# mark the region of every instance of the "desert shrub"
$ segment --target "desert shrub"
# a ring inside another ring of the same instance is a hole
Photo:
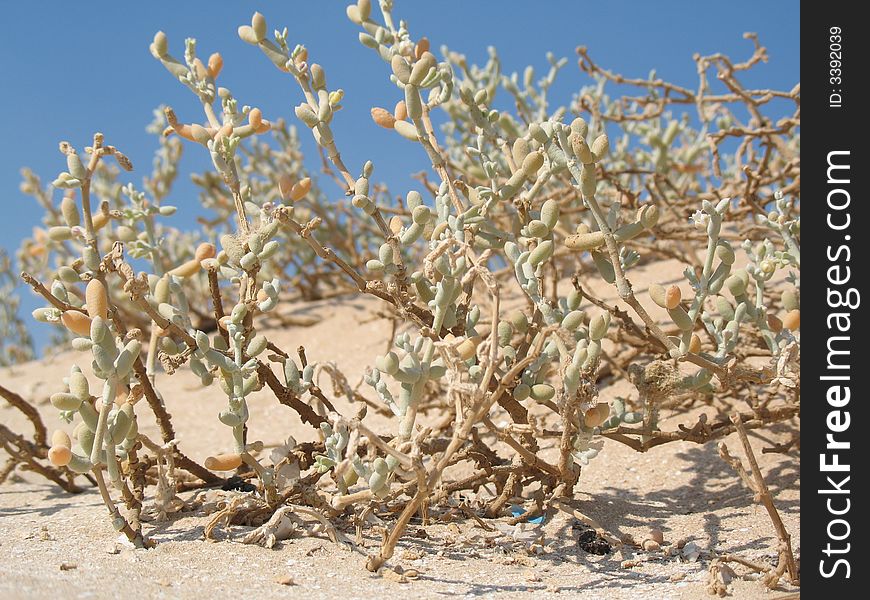
[[[181,123],[171,107],[161,107],[150,130],[162,139],[153,169],[140,188],[124,180],[131,162],[98,133],[86,149],[60,143],[67,167],[52,181],[61,201],[28,171],[23,186],[47,210],[42,226],[17,254],[26,280],[47,302],[33,317],[62,328],[81,358],[50,400],[72,432],[5,442],[15,457],[27,452],[46,474],[72,487],[72,474],[89,474],[99,486],[115,527],[137,544],[146,544],[139,516],[154,470],[160,475],[155,501],[165,505],[175,492],[163,481],[167,464],[185,473],[172,485],[222,485],[224,472],[255,482],[252,503],[270,514],[292,504],[331,522],[389,503],[401,513],[367,567],[384,565],[413,514],[458,492],[493,484],[496,491],[480,509],[487,518],[503,515],[510,501],[527,491],[533,499],[525,518],[560,510],[573,496],[583,466],[600,455],[606,438],[643,452],[676,440],[704,443],[744,430],[799,418],[800,235],[799,86],[787,91],[746,89],[738,76],[768,57],[754,35],[750,58],[737,64],[723,55],[697,56],[699,86],[686,89],[655,77],[631,79],[600,68],[586,48],[578,48],[578,67],[593,81],[560,107],[547,94],[568,61],[551,58],[548,73],[504,74],[496,51],[483,67],[444,47],[438,54],[383,2],[376,16],[368,0],[347,7],[363,47],[384,59],[382,79],[395,89],[395,108],[372,107],[373,122],[394,132],[396,152],[417,152],[431,172],[398,197],[377,182],[376,164],[346,165],[330,123],[340,117],[344,93],[307,51],[256,13],[237,33],[300,87],[293,112],[303,136],[281,119],[271,120],[218,84],[224,64],[218,52],[199,59],[195,40],[176,46],[158,31],[150,52],[204,109],[202,122]],[[313,299],[346,292],[375,296],[399,325],[391,351],[371,358],[364,392],[349,391],[338,365],[316,365],[273,344],[261,323],[289,298]],[[189,368],[224,406],[219,414],[233,451],[197,463],[184,454],[159,390],[160,378]],[[289,444],[269,458],[257,458],[263,443],[247,439],[248,395],[265,387],[320,434],[317,444]],[[195,233],[172,227],[173,206],[165,204],[182,151],[208,152],[215,170],[195,176],[207,217]],[[302,140],[309,132],[330,166],[328,173],[345,197],[330,201],[302,164]],[[633,268],[676,260],[685,268],[680,282],[655,284],[640,293],[630,283]],[[697,403],[715,406],[720,419],[702,417],[662,430],[661,413],[686,414]],[[345,415],[313,380],[319,367],[354,404]],[[137,431],[137,411],[154,411],[163,439],[156,443]],[[371,408],[393,415],[393,430],[375,432],[365,424]],[[445,481],[444,469],[461,461],[475,464],[471,477]],[[627,379],[634,393],[603,401],[600,392]],[[128,507],[125,515],[117,508],[103,473]],[[104,384],[91,390],[82,371],[90,369]],[[602,281],[614,288],[616,301],[595,292]],[[515,111],[494,109],[496,97],[508,99]]]

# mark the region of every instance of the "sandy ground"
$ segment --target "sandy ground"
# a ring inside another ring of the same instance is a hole
[[[641,455],[620,444],[608,441],[600,455],[581,473],[577,507],[617,537],[629,534],[642,541],[651,527],[662,529],[666,541],[661,552],[645,552],[628,546],[607,556],[590,555],[577,547],[574,519],[562,513],[544,525],[543,554],[531,552],[527,541],[516,541],[499,530],[487,531],[471,520],[445,518],[425,528],[413,521],[391,564],[419,571],[419,577],[403,584],[366,572],[364,554],[375,550],[380,540],[370,533],[363,549],[344,551],[324,537],[295,537],[270,550],[234,542],[249,529],[242,526],[217,529],[218,542],[203,542],[203,528],[209,518],[200,512],[179,512],[167,521],[146,523],[145,533],[160,543],[153,550],[133,550],[117,542],[95,489],[73,497],[26,472],[0,488],[0,598],[184,598],[215,597],[296,598],[442,597],[497,598],[708,598],[706,587],[710,552],[733,552],[753,561],[776,561],[776,535],[766,513],[718,456],[715,446],[671,443]],[[374,301],[356,298],[328,300],[287,309],[294,314],[315,316],[322,320],[312,327],[285,327],[268,332],[269,338],[288,350],[304,343],[310,361],[333,360],[355,385],[369,358],[384,351],[390,331],[388,320],[372,316]],[[171,377],[157,377],[184,451],[197,460],[230,447],[228,430],[214,418],[223,401],[218,392],[204,395],[190,372],[182,371]],[[759,453],[764,444],[787,439],[788,428],[784,426],[750,436],[781,515],[799,552],[799,464],[794,457]],[[88,365],[87,356],[68,352],[0,372],[4,386],[37,401],[49,430],[58,424],[55,410],[46,402],[75,361]],[[314,439],[314,431],[264,392],[251,399],[250,437],[273,445],[292,435],[299,441]],[[733,580],[730,590],[735,598],[775,598],[793,590],[787,586],[768,594],[759,581],[746,577]],[[31,431],[20,413],[0,401],[0,422],[19,432]],[[694,542],[702,552],[697,561],[686,561],[673,546],[680,538]],[[156,429],[144,403],[137,407],[141,431],[158,439]],[[385,419],[374,414],[365,421],[377,431],[391,431]],[[743,457],[737,438],[725,439],[733,454]],[[635,272],[636,289],[641,290],[649,274]],[[688,416],[666,420],[662,427],[673,428]],[[607,399],[621,390],[616,386],[601,393]],[[346,400],[338,399],[336,409],[350,409]]]

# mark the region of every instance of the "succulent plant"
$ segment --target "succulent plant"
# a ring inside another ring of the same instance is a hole
[[[241,102],[218,82],[225,66],[218,52],[200,60],[195,39],[184,40],[182,59],[171,55],[172,41],[159,31],[149,47],[155,59],[194,95],[204,112],[201,122],[182,122],[171,107],[160,108],[149,131],[162,136],[152,172],[139,187],[121,182],[108,157],[129,172],[130,160],[98,134],[82,154],[66,141],[59,145],[67,164],[51,185],[62,191],[58,207],[35,175],[26,173],[25,188],[47,209],[43,225],[18,253],[28,282],[47,302],[33,317],[62,327],[74,350],[91,353],[90,372],[104,383],[96,399],[78,366],[51,400],[65,422],[76,423],[72,438],[59,429],[45,454],[56,467],[94,475],[117,529],[144,545],[137,511],[144,498],[131,466],[143,445],[209,484],[224,482],[212,470],[256,480],[255,500],[273,512],[291,496],[305,499],[333,518],[390,502],[402,512],[368,567],[375,571],[389,559],[409,520],[425,503],[444,500],[444,469],[478,454],[490,461],[479,481],[458,485],[463,490],[494,483],[499,491],[484,506],[487,516],[498,516],[525,485],[539,485],[544,510],[558,510],[554,499],[572,497],[583,466],[606,457],[606,439],[643,451],[674,440],[709,441],[732,431],[730,422],[684,424],[662,432],[662,413],[705,401],[728,407],[744,390],[766,398],[744,418],[753,428],[799,416],[799,401],[779,389],[776,376],[792,370],[799,357],[800,186],[797,176],[799,112],[785,116],[777,133],[738,128],[745,141],[739,160],[720,156],[719,144],[732,130],[736,106],[760,101],[757,89],[711,99],[653,78],[628,81],[598,67],[580,47],[580,68],[594,79],[565,106],[552,106],[548,90],[567,62],[549,55],[550,70],[536,82],[533,70],[506,75],[494,49],[485,66],[470,65],[465,57],[443,47],[438,55],[392,14],[393,2],[381,1],[376,15],[369,0],[360,0],[346,10],[363,46],[379,55],[395,108],[371,108],[376,125],[397,132],[396,151],[416,152],[433,176],[395,202],[369,160],[354,168],[344,163],[333,125],[352,96],[327,79],[327,66],[310,61],[307,48],[289,42],[287,29],[271,31],[259,12],[237,34],[299,86],[292,113],[328,161],[343,198],[333,201],[304,167],[296,128]],[[264,319],[290,297],[317,298],[323,291],[368,294],[389,307],[399,326],[387,353],[370,357],[363,393],[351,387],[337,365],[297,359],[271,341]],[[203,409],[230,429],[201,465],[182,453],[159,389],[160,379],[188,367],[201,382]],[[257,456],[263,442],[248,440],[249,395],[265,387],[315,429],[319,441],[308,448],[290,441],[270,462]],[[167,204],[181,154],[190,147],[209,156],[213,170],[195,176],[202,206],[213,214],[198,232],[184,232],[168,224],[180,208]],[[683,278],[656,282],[637,295],[630,278],[664,259],[684,265]],[[158,418],[163,446],[138,433],[136,409],[142,397]],[[317,384],[323,373],[356,404],[352,419]],[[388,433],[368,429],[365,405],[393,416]],[[103,469],[128,506],[129,518],[121,516],[103,480]],[[646,89],[647,97],[609,95],[623,82]],[[615,397],[604,390],[626,375],[635,391]],[[508,96],[517,113],[496,109],[495,95]],[[717,57],[697,57],[703,79]],[[448,121],[436,130],[430,114],[440,109]],[[558,462],[542,458],[557,437]],[[305,476],[285,475],[292,456]],[[301,480],[327,495],[314,501]],[[748,347],[768,365],[746,362]],[[681,106],[697,107],[695,125]],[[799,105],[798,91],[779,93]]]

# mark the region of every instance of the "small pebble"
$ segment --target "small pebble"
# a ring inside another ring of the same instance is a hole
[[[380,571],[381,576],[385,579],[392,582],[397,583],[407,583],[408,579],[403,573],[393,570],[389,568],[385,568]]]
[[[521,554],[515,554],[512,558],[512,562],[522,566],[528,567],[532,567],[536,566],[537,562],[535,559]]]
[[[692,562],[696,561],[700,556],[701,551],[695,542],[689,542],[685,544],[682,550],[682,555],[687,561]]]
[[[285,575],[279,577],[275,579],[275,582],[281,585],[288,586],[296,585],[293,576],[289,575]]]
[[[65,561],[60,564],[60,570],[63,571],[67,571],[77,569],[77,563]]]

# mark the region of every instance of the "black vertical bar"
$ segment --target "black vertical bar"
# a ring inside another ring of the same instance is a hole
[[[868,98],[864,90],[870,58],[867,23],[858,14],[859,3],[833,2],[803,3],[801,16],[802,154],[802,255],[807,262],[802,265],[802,412],[801,590],[817,598],[822,592],[833,597],[854,598],[865,596],[866,510],[866,484],[870,478],[867,433],[859,435],[866,423],[867,379],[870,354],[862,303],[868,277],[868,230],[861,210],[868,186],[867,139]]]

